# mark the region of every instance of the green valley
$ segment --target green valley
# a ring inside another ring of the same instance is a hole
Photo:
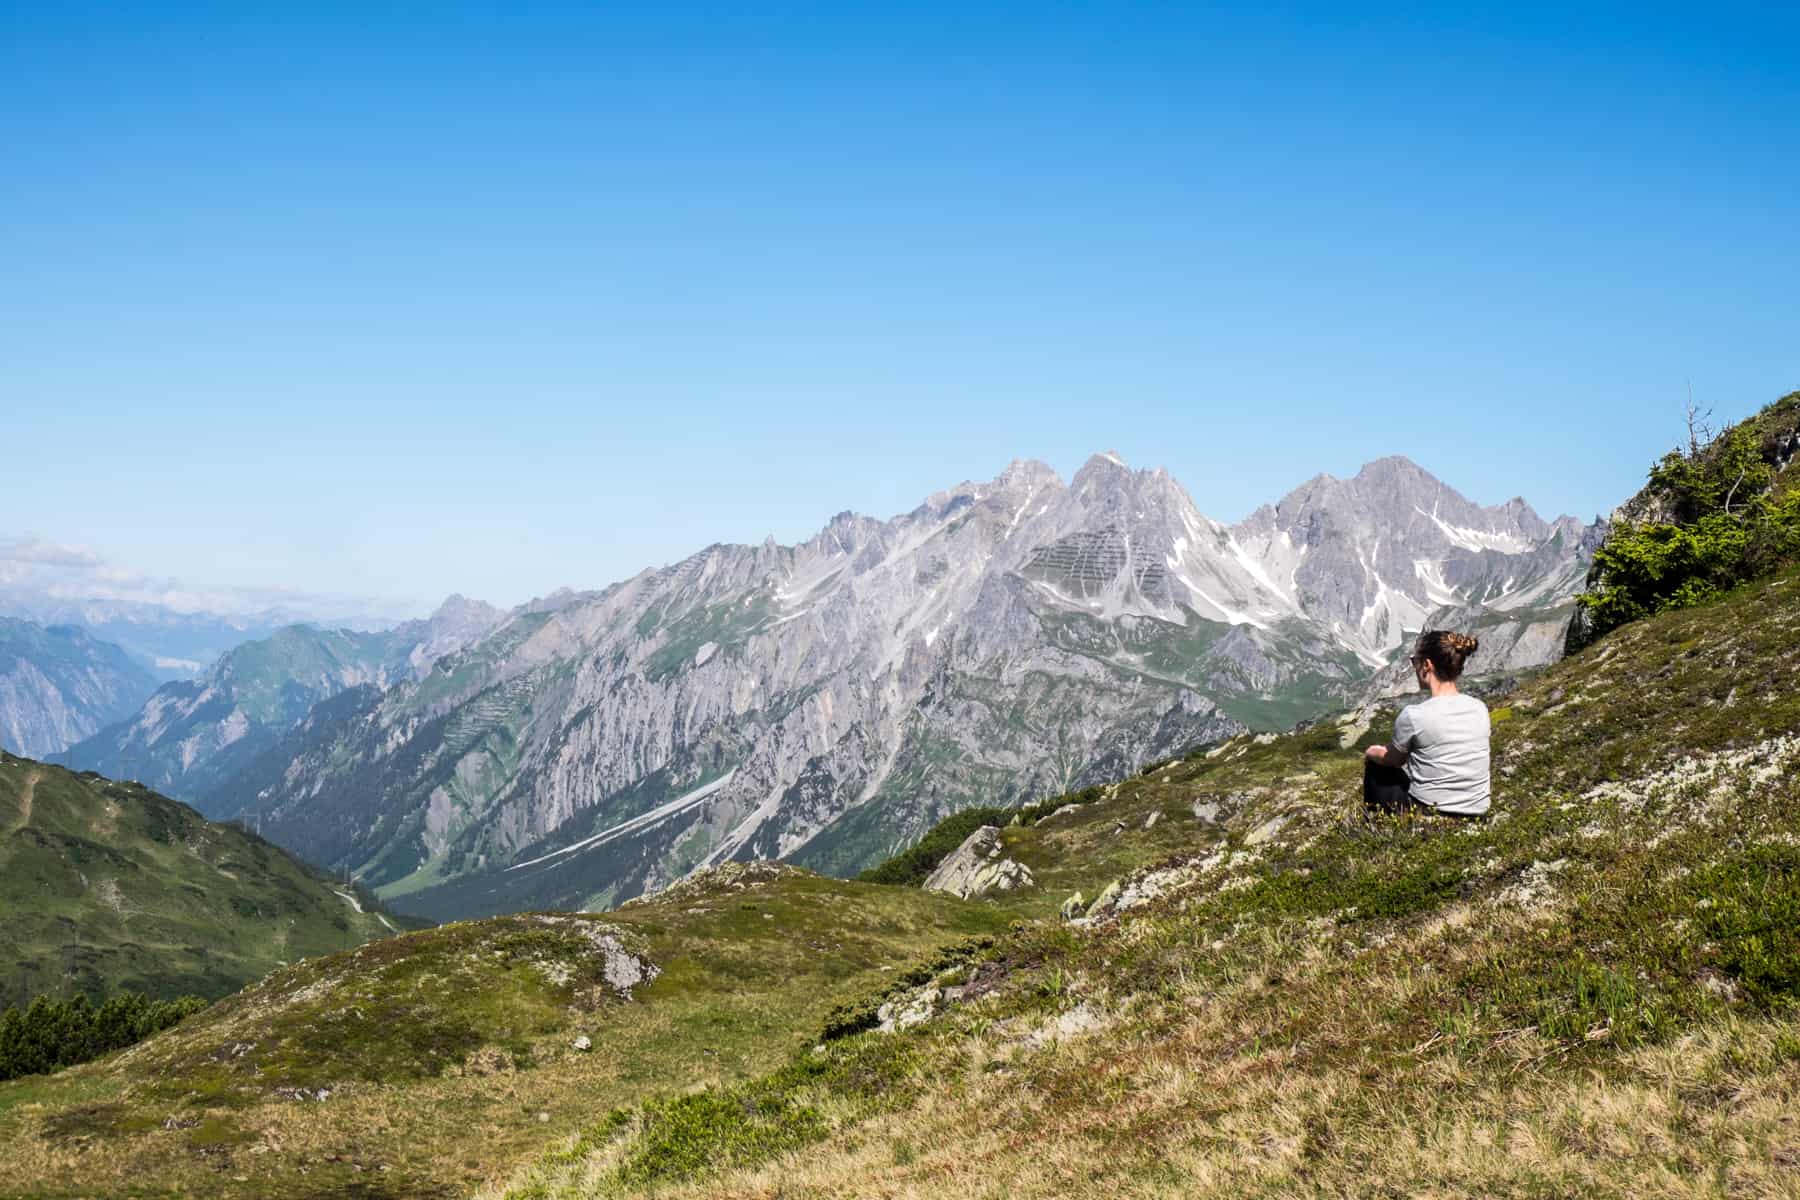
[[[322,876],[280,849],[235,826],[210,823],[191,808],[141,787],[0,753],[0,962],[0,1008],[39,995],[85,994],[97,999],[124,988],[167,999],[190,993],[217,999],[288,962],[352,947],[405,926],[381,910],[369,893]]]

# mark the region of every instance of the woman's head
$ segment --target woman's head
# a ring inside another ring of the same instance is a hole
[[[1429,662],[1438,679],[1447,682],[1455,681],[1462,673],[1467,659],[1478,651],[1479,643],[1477,637],[1444,630],[1433,630],[1422,633],[1418,638],[1412,657],[1414,668],[1422,671],[1424,663]]]

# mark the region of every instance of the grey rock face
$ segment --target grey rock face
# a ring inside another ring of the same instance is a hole
[[[1510,602],[1557,597],[1583,573],[1577,522],[1542,523],[1521,500],[1489,509],[1471,504],[1405,460],[1382,460],[1347,482],[1320,477],[1232,528],[1205,518],[1165,471],[1133,472],[1113,455],[1095,455],[1066,487],[1044,464],[1017,461],[993,481],[962,484],[887,522],[844,512],[802,545],[717,546],[597,592],[563,593],[521,608],[419,677],[341,695],[272,744],[234,790],[240,814],[314,861],[357,871],[364,882],[407,891],[403,905],[436,917],[541,907],[604,907],[722,861],[777,858],[847,874],[906,845],[943,815],[976,803],[1013,804],[1119,778],[1149,762],[1252,726],[1285,726],[1348,702],[1432,612],[1458,604],[1494,613]],[[1520,636],[1522,656],[1541,644]]]
[[[0,747],[19,755],[43,760],[133,712],[156,687],[155,679],[119,647],[95,638],[75,626],[43,626],[27,621],[0,618]]]
[[[1527,554],[1491,560],[1464,601],[1436,608],[1423,619],[1422,627],[1473,633],[1481,645],[1464,670],[1471,678],[1507,673],[1555,662],[1564,655],[1566,639],[1580,615],[1576,599],[1584,588],[1593,554],[1609,527],[1603,521],[1585,527],[1569,518],[1560,519],[1540,546]],[[1365,698],[1405,695],[1417,690],[1416,680],[1406,658],[1410,647],[1404,644],[1395,648],[1393,662],[1376,674],[1365,692]]]
[[[1408,631],[1416,633],[1440,610],[1473,604],[1488,610],[1508,601],[1516,606],[1567,591],[1567,573],[1586,564],[1577,561],[1583,525],[1569,517],[1548,525],[1521,499],[1486,508],[1471,503],[1403,457],[1371,462],[1349,481],[1320,475],[1275,504],[1259,509],[1233,530],[1238,540],[1288,591],[1301,609],[1372,667],[1382,667]]]
[[[296,625],[234,648],[197,679],[170,682],[157,689],[133,716],[92,734],[57,757],[61,763],[114,777],[137,779],[158,790],[186,799],[213,816],[235,811],[228,794],[222,802],[213,794],[310,713],[313,706],[348,690],[369,685],[381,690],[399,681],[427,676],[437,659],[483,634],[503,617],[499,610],[454,596],[430,618],[371,633]]]
[[[1024,865],[1005,857],[1000,830],[993,826],[983,826],[974,832],[934,870],[923,885],[925,890],[942,892],[966,899],[984,895],[994,891],[1010,891],[1034,884],[1032,873]]]

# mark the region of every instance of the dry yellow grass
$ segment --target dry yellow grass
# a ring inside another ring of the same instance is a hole
[[[1429,964],[1470,952],[1469,929],[1498,940],[1536,928],[1538,916],[1458,905],[1381,949],[1385,964],[1360,991],[1347,986],[1346,957],[1320,953],[1289,958],[1279,987],[1305,993],[1328,1055],[1308,1045],[1255,1046],[1271,990],[1267,973],[1254,972],[1223,988],[1190,988],[1156,1008],[1123,1003],[1124,1015],[1097,1034],[1028,1049],[1020,1026],[996,1027],[968,1017],[946,1047],[960,1067],[908,1105],[866,1120],[849,1119],[823,1143],[752,1168],[653,1188],[658,1200],[1043,1197],[1458,1196],[1779,1197],[1800,1194],[1800,1022],[1736,1017],[1673,1040],[1570,1070],[1561,1051],[1527,1028],[1497,1040],[1486,1055],[1460,1055],[1452,1040],[1423,1028],[1410,1055],[1382,1055],[1356,1046],[1430,982]],[[575,1163],[527,1168],[479,1197],[638,1195],[612,1178],[629,1143],[622,1139]],[[1096,1002],[1105,989],[1073,982],[1070,989]],[[831,1096],[807,1096],[828,1109]]]

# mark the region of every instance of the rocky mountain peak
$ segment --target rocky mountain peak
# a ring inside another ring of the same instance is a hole
[[[440,604],[427,619],[430,624],[444,626],[486,623],[490,625],[497,622],[504,614],[503,610],[483,602],[470,599],[459,593],[453,593]]]
[[[664,884],[696,866],[747,857],[784,857],[830,870],[854,869],[949,810],[1049,794],[1117,777],[1249,722],[1297,721],[1352,693],[1427,617],[1447,604],[1561,600],[1578,550],[1541,543],[1527,506],[1478,507],[1399,455],[1373,462],[1348,481],[1321,475],[1232,528],[1206,517],[1167,470],[1134,470],[1115,452],[1091,456],[1067,486],[1045,463],[1017,459],[989,481],[961,483],[886,521],[842,511],[801,545],[716,545],[598,592],[558,594],[480,632],[433,682],[356,698],[354,715],[318,720],[268,752],[254,784],[220,790],[253,797],[264,827],[329,865],[359,865],[371,884],[399,885],[417,870],[439,880],[419,911],[462,913],[465,904],[579,902],[602,893],[613,900]],[[486,620],[484,605],[447,602],[441,613]],[[431,670],[428,650],[412,664],[414,680]]]
[[[1005,489],[1053,486],[1062,487],[1062,479],[1048,464],[1036,459],[1015,458],[994,480],[995,487]]]
[[[1138,474],[1114,451],[1108,450],[1091,455],[1074,476],[1071,482],[1071,490],[1079,492],[1095,487],[1103,487],[1132,478]]]

